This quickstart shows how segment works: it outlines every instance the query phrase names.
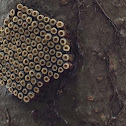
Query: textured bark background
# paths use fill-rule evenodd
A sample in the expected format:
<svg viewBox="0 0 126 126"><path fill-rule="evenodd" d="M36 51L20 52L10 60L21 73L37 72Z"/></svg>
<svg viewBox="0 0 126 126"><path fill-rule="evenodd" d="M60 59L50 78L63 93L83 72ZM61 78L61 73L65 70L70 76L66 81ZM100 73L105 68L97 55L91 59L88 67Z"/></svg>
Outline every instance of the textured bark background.
<svg viewBox="0 0 126 126"><path fill-rule="evenodd" d="M38 9L41 13L65 22L68 27L70 33L70 37L72 45L72 50L75 57L74 63L74 67L73 71L57 82L49 85L51 86L47 89L48 88L43 89L43 92L33 101L27 104L25 104L14 97L8 93L4 87L0 87L0 126L125 126L126 124L126 17L126 0L25 0L26 5L35 9ZM0 21L1 27L4 19L10 10L11 9L16 7L16 4L20 2L20 0L0 0Z"/></svg>

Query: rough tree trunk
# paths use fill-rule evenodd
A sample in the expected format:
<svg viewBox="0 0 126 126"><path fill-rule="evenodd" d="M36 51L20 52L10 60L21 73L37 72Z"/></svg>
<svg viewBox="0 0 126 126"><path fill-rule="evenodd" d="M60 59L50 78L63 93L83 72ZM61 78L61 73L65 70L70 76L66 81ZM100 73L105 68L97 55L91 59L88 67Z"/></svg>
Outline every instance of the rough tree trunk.
<svg viewBox="0 0 126 126"><path fill-rule="evenodd" d="M0 126L106 126L126 126L126 72L126 17L126 0L25 0L26 5L35 9L37 9L42 13L60 20L64 21L68 28L70 33L70 37L72 45L73 53L75 55L74 66L74 70L68 74L65 78L55 83L51 84L50 88L43 90L43 93L35 100L28 104L21 102L16 98L9 94L4 87L0 87ZM20 0L0 0L0 22L2 27L3 20L11 9L16 7L16 4L20 2Z"/></svg>

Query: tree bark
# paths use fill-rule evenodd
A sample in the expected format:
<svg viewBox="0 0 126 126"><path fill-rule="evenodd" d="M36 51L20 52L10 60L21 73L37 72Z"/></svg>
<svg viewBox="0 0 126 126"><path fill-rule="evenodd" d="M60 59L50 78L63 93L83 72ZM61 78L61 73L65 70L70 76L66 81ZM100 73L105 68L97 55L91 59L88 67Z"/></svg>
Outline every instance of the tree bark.
<svg viewBox="0 0 126 126"><path fill-rule="evenodd" d="M5 87L0 87L0 126L126 126L126 116L125 118L126 111L126 52L126 10L126 1L124 0L55 0L25 0L21 2L23 2L29 7L36 9L42 13L51 17L54 17L55 19L64 21L68 28L70 36L72 52L74 56L74 66L73 70L64 77L54 83L51 83L49 89L43 89L43 92L33 101L27 104L20 101L16 98L11 95L6 91ZM2 27L4 18L5 18L11 9L17 7L15 6L22 1L18 0L0 0L0 22Z"/></svg>

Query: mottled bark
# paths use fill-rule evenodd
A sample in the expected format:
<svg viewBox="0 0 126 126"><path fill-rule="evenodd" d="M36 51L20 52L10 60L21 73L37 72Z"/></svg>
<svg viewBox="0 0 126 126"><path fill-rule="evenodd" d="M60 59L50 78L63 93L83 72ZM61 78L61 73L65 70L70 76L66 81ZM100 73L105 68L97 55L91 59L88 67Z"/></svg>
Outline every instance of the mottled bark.
<svg viewBox="0 0 126 126"><path fill-rule="evenodd" d="M4 87L0 87L0 126L68 126L126 126L126 116L125 118L126 110L126 72L126 17L126 4L125 0L24 0L25 4L30 7L34 9L38 9L41 13L65 22L69 30L72 49L74 56L74 69L70 73L66 75L58 81L51 83L49 87L42 90L42 93L33 101L27 104L20 101L16 98L9 94ZM20 2L20 0L0 0L0 22L2 27L4 18L5 18L10 10L11 9L16 7L16 4Z"/></svg>

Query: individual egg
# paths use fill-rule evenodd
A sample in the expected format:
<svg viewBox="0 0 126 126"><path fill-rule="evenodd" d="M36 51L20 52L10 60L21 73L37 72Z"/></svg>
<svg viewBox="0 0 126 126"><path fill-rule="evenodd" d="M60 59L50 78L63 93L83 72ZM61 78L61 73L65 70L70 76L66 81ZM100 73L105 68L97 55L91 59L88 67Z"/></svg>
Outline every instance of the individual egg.
<svg viewBox="0 0 126 126"><path fill-rule="evenodd" d="M28 8L27 6L23 6L21 10L23 13L27 12Z"/></svg>
<svg viewBox="0 0 126 126"><path fill-rule="evenodd" d="M58 21L56 24L57 28L63 28L64 27L64 23L62 21Z"/></svg>
<svg viewBox="0 0 126 126"><path fill-rule="evenodd" d="M50 80L51 79L47 76L44 77L44 82L48 83Z"/></svg>
<svg viewBox="0 0 126 126"><path fill-rule="evenodd" d="M28 103L30 100L31 99L27 96L24 96L23 101L26 103Z"/></svg>
<svg viewBox="0 0 126 126"><path fill-rule="evenodd" d="M11 17L15 15L15 10L13 8L10 12L10 14L9 14Z"/></svg>
<svg viewBox="0 0 126 126"><path fill-rule="evenodd" d="M54 19L50 19L50 22L49 22L51 26L54 26L55 25L57 21Z"/></svg>
<svg viewBox="0 0 126 126"><path fill-rule="evenodd" d="M22 10L23 6L22 4L18 4L17 7L18 10Z"/></svg>
<svg viewBox="0 0 126 126"><path fill-rule="evenodd" d="M42 15L38 15L37 18L38 21L42 21L44 18L44 16Z"/></svg>
<svg viewBox="0 0 126 126"><path fill-rule="evenodd" d="M59 78L59 74L58 73L54 73L54 76L53 74L54 79L58 80L57 79Z"/></svg>
<svg viewBox="0 0 126 126"><path fill-rule="evenodd" d="M39 12L35 10L32 11L32 16L35 17L37 17L39 14Z"/></svg>

